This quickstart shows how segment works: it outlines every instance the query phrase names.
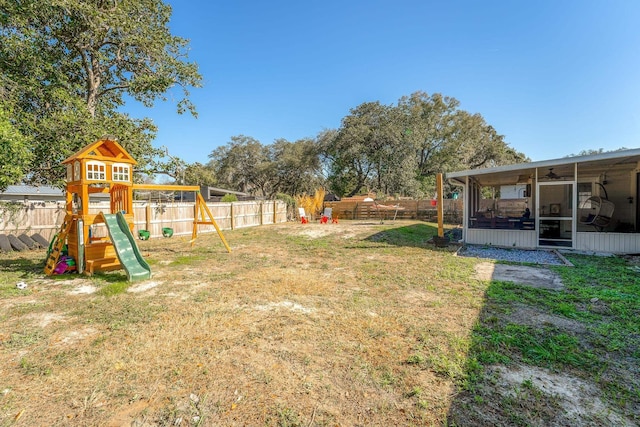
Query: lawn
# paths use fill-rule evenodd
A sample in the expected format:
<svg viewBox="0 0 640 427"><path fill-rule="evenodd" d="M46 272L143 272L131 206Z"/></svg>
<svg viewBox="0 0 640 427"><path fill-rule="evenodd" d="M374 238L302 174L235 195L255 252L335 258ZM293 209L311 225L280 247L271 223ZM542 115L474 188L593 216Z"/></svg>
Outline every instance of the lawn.
<svg viewBox="0 0 640 427"><path fill-rule="evenodd" d="M563 278L563 290L549 290L476 278L476 266L488 260L455 256L456 247L437 249L426 241L437 232L433 224L414 221L387 222L343 221L339 224L283 224L224 232L233 252L228 254L216 234L200 236L193 247L182 237L138 242L153 271L152 280L130 284L122 271L87 276L66 275L49 278L42 275L43 251L0 254L0 425L217 426L523 425L634 425L640 422L640 273L633 267L634 259L565 255L576 267L549 267ZM27 290L15 289L18 281L28 282Z"/></svg>

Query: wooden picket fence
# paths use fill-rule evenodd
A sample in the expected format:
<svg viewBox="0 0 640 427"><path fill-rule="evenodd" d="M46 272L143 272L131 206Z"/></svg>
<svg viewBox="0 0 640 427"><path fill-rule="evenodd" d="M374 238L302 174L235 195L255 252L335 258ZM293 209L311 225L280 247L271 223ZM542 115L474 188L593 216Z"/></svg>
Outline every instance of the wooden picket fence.
<svg viewBox="0 0 640 427"><path fill-rule="evenodd" d="M0 205L0 233L18 235L24 233L30 234L39 233L49 241L57 231L65 216L65 207L63 203L52 203L36 202L24 204L21 209L4 209ZM191 235L193 229L194 211L195 206L194 202L159 203L155 202L134 202L134 233L137 237L139 230L149 230L151 238L162 237L162 228L173 228L173 235ZM220 202L207 204L220 228L224 230L287 222L287 206L285 202L278 200L270 201L247 201L227 203ZM89 212L93 214L108 212L110 208L108 203L98 203L90 205ZM198 234L215 232L214 226L199 226ZM107 233L103 228L96 226L92 231L96 237Z"/></svg>
<svg viewBox="0 0 640 427"><path fill-rule="evenodd" d="M411 219L416 219L433 222L437 222L437 206L433 200L403 200L383 202L377 202L365 201L361 199L351 198L352 199L330 202L325 202L325 207L332 208L332 215L341 219L370 220ZM444 222L448 224L462 224L462 200L458 199L444 199L443 204Z"/></svg>

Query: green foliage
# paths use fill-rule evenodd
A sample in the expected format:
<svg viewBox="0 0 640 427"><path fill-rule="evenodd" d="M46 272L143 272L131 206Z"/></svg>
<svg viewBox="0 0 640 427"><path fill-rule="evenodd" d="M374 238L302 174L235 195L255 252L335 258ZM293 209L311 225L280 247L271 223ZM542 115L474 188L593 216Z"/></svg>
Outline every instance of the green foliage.
<svg viewBox="0 0 640 427"><path fill-rule="evenodd" d="M287 194L283 193L277 193L275 198L278 200L282 200L286 203L288 208L295 208L296 206L296 202L295 198Z"/></svg>
<svg viewBox="0 0 640 427"><path fill-rule="evenodd" d="M181 184L184 185L213 186L217 184L214 168L210 165L206 165L196 162L185 167L184 174L181 178Z"/></svg>
<svg viewBox="0 0 640 427"><path fill-rule="evenodd" d="M230 193L226 194L221 198L221 202L235 202L239 200L235 194L228 194Z"/></svg>
<svg viewBox="0 0 640 427"><path fill-rule="evenodd" d="M565 333L559 332L549 327L538 329L528 326L516 324L507 324L503 326L497 326L478 330L484 337L482 348L483 352L494 353L511 353L518 356L524 362L535 366L556 367L569 366L590 368L599 365L592 353L586 352L578 346L578 339Z"/></svg>
<svg viewBox="0 0 640 427"><path fill-rule="evenodd" d="M334 194L350 196L370 191L386 194L420 197L433 196L435 192L435 173L454 170L471 169L527 161L526 157L509 147L502 136L479 115L460 110L458 100L437 94L430 96L423 92L416 92L410 96L401 98L397 105L383 105L378 102L366 102L350 110L338 130L323 130L314 140L306 139L290 142L280 138L267 147L253 138L242 135L232 137L228 144L213 151L209 156L218 181L224 186L270 198L278 192L294 195L314 192L315 188L327 186Z"/></svg>
<svg viewBox="0 0 640 427"><path fill-rule="evenodd" d="M28 140L28 152L33 153L33 162L17 178L40 184L61 184L64 171L60 166L61 160L105 134L114 135L139 163L141 169L159 169L162 151L153 149L151 142L156 131L155 125L148 119L134 119L119 111L129 97L151 108L155 100L165 100L168 92L174 97L174 88L182 88L182 95L177 104L178 112L196 112L189 100L188 88L200 86L201 78L194 63L187 62L187 41L170 33L168 25L172 8L160 0L142 0L134 2L73 2L53 0L27 0L19 2L0 2L0 64L4 102L12 111L16 130Z"/></svg>
<svg viewBox="0 0 640 427"><path fill-rule="evenodd" d="M277 139L270 147L270 155L271 160L274 164L274 181L271 192L273 194L277 192L293 195L304 193L311 193L315 189L323 186L324 181L321 174L321 167L318 150L318 146L313 139L302 139L294 142L290 142L284 139Z"/></svg>
<svg viewBox="0 0 640 427"><path fill-rule="evenodd" d="M430 96L423 92L416 92L409 96L401 98L396 106L384 106L377 102L364 103L350 111L349 115L342 120L341 126L335 133L323 133L321 141L331 191L349 196L357 194L364 188L387 194L418 196L434 193L435 185L433 177L436 173L462 169L470 169L524 161L526 157L509 147L501 136L478 114L472 114L459 109L459 103L456 99L436 94Z"/></svg>
<svg viewBox="0 0 640 427"><path fill-rule="evenodd" d="M2 156L0 156L0 191L6 190L7 186L19 183L21 178L27 169L30 161L33 156L30 150L29 140L21 134L19 130L12 124L7 113L0 107L0 145L2 148Z"/></svg>
<svg viewBox="0 0 640 427"><path fill-rule="evenodd" d="M290 142L283 139L279 139L271 145L266 146L253 138L241 135L232 137L230 143L215 150L208 156L212 159L210 164L220 184L229 188L262 196L268 199L273 198L278 192L293 195L306 191L312 192L316 184L321 183L320 164L317 147L314 141L307 139Z"/></svg>
<svg viewBox="0 0 640 427"><path fill-rule="evenodd" d="M11 348L26 348L35 345L43 340L43 336L41 331L24 329L21 331L12 332L10 338L3 342L3 346Z"/></svg>
<svg viewBox="0 0 640 427"><path fill-rule="evenodd" d="M257 194L264 195L269 182L272 169L269 159L268 148L253 138L242 135L233 136L228 144L218 148L209 155L213 167L221 185L235 190Z"/></svg>

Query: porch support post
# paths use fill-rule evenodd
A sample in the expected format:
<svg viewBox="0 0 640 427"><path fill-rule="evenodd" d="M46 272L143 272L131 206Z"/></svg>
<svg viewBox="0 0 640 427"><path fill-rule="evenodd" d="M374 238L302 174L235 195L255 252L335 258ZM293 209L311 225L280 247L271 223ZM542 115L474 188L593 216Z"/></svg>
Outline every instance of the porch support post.
<svg viewBox="0 0 640 427"><path fill-rule="evenodd" d="M443 173L438 173L436 177L437 195L437 206L438 228L438 237L444 237L443 220Z"/></svg>
<svg viewBox="0 0 640 427"><path fill-rule="evenodd" d="M469 207L470 199L470 187L469 182L470 180L468 174L465 178L464 193L463 206L462 210L463 210L463 242L467 242L467 232L469 224L469 215L470 205Z"/></svg>
<svg viewBox="0 0 640 427"><path fill-rule="evenodd" d="M540 188L538 178L538 167L536 167L535 170L535 229L536 233L535 242L536 242L535 247L539 247L540 229L540 217L541 213L539 196Z"/></svg>
<svg viewBox="0 0 640 427"><path fill-rule="evenodd" d="M573 202L572 211L572 247L575 248L576 246L577 231L578 211L579 206L578 197L578 165L577 161L574 165L574 173L572 197Z"/></svg>

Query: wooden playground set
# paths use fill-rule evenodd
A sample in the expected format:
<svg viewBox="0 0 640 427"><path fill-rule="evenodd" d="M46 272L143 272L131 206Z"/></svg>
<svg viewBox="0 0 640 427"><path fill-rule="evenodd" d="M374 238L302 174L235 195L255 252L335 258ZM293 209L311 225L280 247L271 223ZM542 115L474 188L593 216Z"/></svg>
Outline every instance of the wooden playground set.
<svg viewBox="0 0 640 427"><path fill-rule="evenodd" d="M66 211L64 220L59 231L51 242L45 263L44 273L48 275L59 273L61 263L69 259L77 272L89 275L99 271L125 269L129 281L145 280L151 277L150 267L141 254L134 237L133 192L137 190L195 192L195 211L191 243L195 243L200 225L213 225L229 253L231 250L200 192L200 187L196 186L142 184L133 184L133 168L137 163L115 139L103 138L83 148L62 162L66 167ZM108 193L110 197L110 213L89 214L90 194ZM107 236L93 236L91 230L97 225L103 225L107 231ZM162 230L166 238L172 235L171 230ZM141 239L149 238L142 230L139 235ZM62 253L66 247L66 254Z"/></svg>

